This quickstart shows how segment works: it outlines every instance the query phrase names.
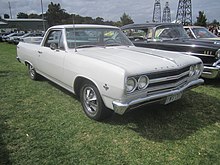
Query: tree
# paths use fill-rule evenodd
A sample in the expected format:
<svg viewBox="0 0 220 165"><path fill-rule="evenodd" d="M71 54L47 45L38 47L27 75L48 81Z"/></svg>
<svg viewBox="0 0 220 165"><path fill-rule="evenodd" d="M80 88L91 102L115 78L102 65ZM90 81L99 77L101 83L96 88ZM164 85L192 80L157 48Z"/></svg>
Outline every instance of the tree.
<svg viewBox="0 0 220 165"><path fill-rule="evenodd" d="M104 19L100 17L97 17L95 20L95 24L103 24L104 23Z"/></svg>
<svg viewBox="0 0 220 165"><path fill-rule="evenodd" d="M210 24L210 25L215 26L219 26L220 24L215 18Z"/></svg>
<svg viewBox="0 0 220 165"><path fill-rule="evenodd" d="M28 15L28 18L32 18L33 19L34 18L39 19L43 17L37 14L32 13Z"/></svg>
<svg viewBox="0 0 220 165"><path fill-rule="evenodd" d="M17 18L28 18L28 14L21 12L20 11L17 15Z"/></svg>
<svg viewBox="0 0 220 165"><path fill-rule="evenodd" d="M9 19L10 17L8 14L4 14L4 19Z"/></svg>
<svg viewBox="0 0 220 165"><path fill-rule="evenodd" d="M66 18L68 14L69 17L69 14L64 12L66 11L63 9L61 9L61 7L59 3L57 4L52 2L48 5L48 9L46 13L46 18L48 22L49 26L51 26L61 24L66 21L64 21Z"/></svg>
<svg viewBox="0 0 220 165"><path fill-rule="evenodd" d="M123 17L120 17L122 27L124 25L125 25L134 23L130 16L125 13L121 16Z"/></svg>
<svg viewBox="0 0 220 165"><path fill-rule="evenodd" d="M197 26L202 26L206 27L207 25L207 19L205 14L204 11L199 11L199 16L197 18L197 22L194 24Z"/></svg>

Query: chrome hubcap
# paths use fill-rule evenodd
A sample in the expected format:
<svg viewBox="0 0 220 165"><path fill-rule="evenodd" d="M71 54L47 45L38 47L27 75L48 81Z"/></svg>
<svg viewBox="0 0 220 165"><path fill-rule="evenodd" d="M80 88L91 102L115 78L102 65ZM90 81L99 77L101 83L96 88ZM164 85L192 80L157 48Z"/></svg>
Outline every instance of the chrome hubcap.
<svg viewBox="0 0 220 165"><path fill-rule="evenodd" d="M94 114L97 112L98 107L98 103L96 94L94 90L92 89L94 88L89 87L85 87L87 88L84 88L83 92L84 104L86 108L89 113Z"/></svg>
<svg viewBox="0 0 220 165"><path fill-rule="evenodd" d="M33 66L30 65L29 68L30 76L33 77L35 76L35 72Z"/></svg>

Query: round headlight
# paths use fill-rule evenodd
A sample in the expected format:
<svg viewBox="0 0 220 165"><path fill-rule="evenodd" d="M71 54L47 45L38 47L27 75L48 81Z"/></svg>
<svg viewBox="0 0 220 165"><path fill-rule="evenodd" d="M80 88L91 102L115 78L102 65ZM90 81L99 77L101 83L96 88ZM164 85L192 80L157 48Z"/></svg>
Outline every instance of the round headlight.
<svg viewBox="0 0 220 165"><path fill-rule="evenodd" d="M133 92L135 89L137 85L137 82L135 78L128 78L127 80L126 87L126 91L129 93Z"/></svg>
<svg viewBox="0 0 220 165"><path fill-rule="evenodd" d="M220 48L216 53L216 59L220 59Z"/></svg>
<svg viewBox="0 0 220 165"><path fill-rule="evenodd" d="M195 70L195 74L198 75L200 74L201 70L201 66L202 65L198 64L194 66L196 67L194 68Z"/></svg>
<svg viewBox="0 0 220 165"><path fill-rule="evenodd" d="M139 90L144 89L148 86L149 82L149 78L146 76L140 76L138 80L138 89L141 89Z"/></svg>
<svg viewBox="0 0 220 165"><path fill-rule="evenodd" d="M195 74L194 67L195 66L190 66L189 75L190 77L194 75Z"/></svg>

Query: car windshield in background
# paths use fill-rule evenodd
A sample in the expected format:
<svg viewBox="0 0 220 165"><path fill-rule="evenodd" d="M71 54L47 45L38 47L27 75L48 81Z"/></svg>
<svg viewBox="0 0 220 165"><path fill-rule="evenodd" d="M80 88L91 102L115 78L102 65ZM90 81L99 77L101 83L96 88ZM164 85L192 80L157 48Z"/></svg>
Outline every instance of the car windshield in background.
<svg viewBox="0 0 220 165"><path fill-rule="evenodd" d="M217 38L217 36L207 30L208 29L202 28L192 28L193 33L195 34L196 38Z"/></svg>
<svg viewBox="0 0 220 165"><path fill-rule="evenodd" d="M178 39L189 38L189 37L185 31L181 26L161 26L157 28L155 32L155 39L168 39L170 40L174 39Z"/></svg>
<svg viewBox="0 0 220 165"><path fill-rule="evenodd" d="M110 29L104 28L77 28L75 29L71 28L67 28L66 31L66 36L67 44L69 48L79 48L91 47L102 46L131 46L133 45L129 39L119 30L118 29L114 29L108 28Z"/></svg>

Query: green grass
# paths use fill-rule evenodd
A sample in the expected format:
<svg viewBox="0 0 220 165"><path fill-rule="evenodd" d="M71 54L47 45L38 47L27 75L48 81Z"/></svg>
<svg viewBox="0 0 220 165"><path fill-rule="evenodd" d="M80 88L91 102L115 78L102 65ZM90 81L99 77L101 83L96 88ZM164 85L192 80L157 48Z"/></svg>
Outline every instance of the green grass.
<svg viewBox="0 0 220 165"><path fill-rule="evenodd" d="M94 164L99 164L104 165L109 164L116 165L141 164L145 165L150 164L171 164L216 165L220 164L220 80L206 81L204 85L187 92L185 94L182 99L166 106L162 105L153 105L140 108L130 112L122 116L115 115L103 122L96 122L86 117L83 112L79 101L70 93L59 87L47 80L35 81L30 80L27 73L27 68L16 61L16 46L4 43L0 43L0 150L0 164L15 164L28 165L49 164L53 165L57 164L61 165L75 164L79 165Z"/></svg>

